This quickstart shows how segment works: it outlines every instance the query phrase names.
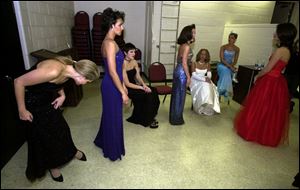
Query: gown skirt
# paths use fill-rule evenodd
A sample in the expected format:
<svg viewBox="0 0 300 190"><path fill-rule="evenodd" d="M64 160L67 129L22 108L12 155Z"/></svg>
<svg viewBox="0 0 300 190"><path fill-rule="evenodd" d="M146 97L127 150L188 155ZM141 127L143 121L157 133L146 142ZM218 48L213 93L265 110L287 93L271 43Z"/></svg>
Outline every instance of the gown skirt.
<svg viewBox="0 0 300 190"><path fill-rule="evenodd" d="M119 159L121 160L121 156L125 154L124 140L123 127L123 105L122 98L121 94L114 84L113 80L108 73L108 68L106 59L104 59L104 63L106 72L105 76L104 76L101 84L102 106L102 114L101 118L100 127L94 142L95 145L102 149L104 157L108 158L112 161ZM123 82L122 71L122 67L124 56L120 49L116 55L116 67L119 77Z"/></svg>
<svg viewBox="0 0 300 190"><path fill-rule="evenodd" d="M71 132L69 126L64 118L60 109L54 109L53 105L51 104L57 96L57 92L60 88L57 84L43 83L39 85L32 86L25 92L25 100L27 109L32 113L33 117L32 122L24 121L26 129L26 136L28 147L28 155L26 173L26 177L31 181L44 176L47 170L60 167L73 159L77 151L71 136Z"/></svg>
<svg viewBox="0 0 300 190"><path fill-rule="evenodd" d="M131 100L132 100L134 106L132 114L127 120L129 122L141 125L145 127L149 126L155 119L156 115L157 115L160 102L156 88L150 87L148 88L151 88L151 93L147 93L143 90L138 89L134 89L127 87L128 91L128 95ZM129 80L131 83L135 83L136 68L131 70L127 71L127 75Z"/></svg>
<svg viewBox="0 0 300 190"><path fill-rule="evenodd" d="M180 125L184 124L183 113L185 103L186 93L186 88L187 78L182 65L181 63L178 63L174 71L173 77L172 90L170 105L169 117L169 121L171 125Z"/></svg>
<svg viewBox="0 0 300 190"><path fill-rule="evenodd" d="M260 78L256 82L247 97L242 106L240 111L236 116L234 122L234 127L239 135L246 140L256 142L263 145L275 147L288 141L288 137L289 121L289 94L288 90L287 83L284 77L281 73L281 67L279 66L273 70Z"/></svg>

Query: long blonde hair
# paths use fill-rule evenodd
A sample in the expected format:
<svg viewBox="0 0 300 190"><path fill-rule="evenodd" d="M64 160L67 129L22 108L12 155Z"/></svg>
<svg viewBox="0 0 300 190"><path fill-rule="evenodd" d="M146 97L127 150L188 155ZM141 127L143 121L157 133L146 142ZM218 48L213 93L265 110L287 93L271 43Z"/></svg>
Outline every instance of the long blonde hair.
<svg viewBox="0 0 300 190"><path fill-rule="evenodd" d="M99 78L100 76L99 68L98 67L93 61L86 59L84 59L77 61L72 60L70 57L64 56L59 56L52 58L66 65L73 65L73 66L76 71L77 72L83 76L88 80L90 80L92 81Z"/></svg>

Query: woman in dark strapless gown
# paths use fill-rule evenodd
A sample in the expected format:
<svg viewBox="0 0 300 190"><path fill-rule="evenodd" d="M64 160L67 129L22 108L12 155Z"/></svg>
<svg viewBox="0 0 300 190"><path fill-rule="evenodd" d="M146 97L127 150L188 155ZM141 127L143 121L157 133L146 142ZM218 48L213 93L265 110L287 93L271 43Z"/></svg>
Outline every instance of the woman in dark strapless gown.
<svg viewBox="0 0 300 190"><path fill-rule="evenodd" d="M108 158L112 161L119 159L121 160L121 156L126 154L125 153L123 127L123 111L122 113L123 103L127 105L128 101L127 90L123 82L122 67L124 59L124 55L114 40L116 35L121 35L123 28L124 13L118 11L114 11L110 8L106 8L102 14L103 18L102 22L104 31L108 31L102 45L102 55L104 62L105 74L101 84L102 106L102 113L100 127L94 142L95 145L102 149L104 158Z"/></svg>
<svg viewBox="0 0 300 190"><path fill-rule="evenodd" d="M278 24L274 39L279 41L279 48L275 50L268 63L255 77L254 81L254 85L243 104L240 111L236 116L234 123L234 127L239 136L248 141L252 141L263 145L275 147L288 141L289 117L289 95L287 82L282 73L283 70L286 66L290 58L290 52L293 41L297 33L297 31L294 25L290 23Z"/></svg>
<svg viewBox="0 0 300 190"><path fill-rule="evenodd" d="M123 50L125 55L123 71L123 75L125 84L128 90L128 97L132 100L134 107L132 114L127 120L129 122L142 125L145 127L156 128L158 127L158 121L155 120L158 110L160 102L157 91L155 88L147 86L142 79L139 73L139 67L135 59L134 59L136 47L132 43L128 43L124 45Z"/></svg>
<svg viewBox="0 0 300 190"><path fill-rule="evenodd" d="M25 121L26 125L28 148L28 158L26 172L27 178L32 181L45 175L46 170L50 170L52 178L56 181L62 182L63 178L58 168L70 161L75 157L80 160L86 161L85 154L77 149L72 139L70 129L59 108L65 99L65 95L63 89L63 83L70 78L74 79L77 85L81 85L99 78L99 72L96 64L87 60L82 60L75 63L72 60L65 57L59 57L43 61L34 66L25 74L15 79L15 91L18 107L20 119Z"/></svg>

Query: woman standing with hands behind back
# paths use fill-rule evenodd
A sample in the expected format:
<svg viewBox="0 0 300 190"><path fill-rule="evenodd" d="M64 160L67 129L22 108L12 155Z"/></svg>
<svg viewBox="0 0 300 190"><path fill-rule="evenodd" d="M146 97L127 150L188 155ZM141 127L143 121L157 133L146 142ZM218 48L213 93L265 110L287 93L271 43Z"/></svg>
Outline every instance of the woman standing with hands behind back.
<svg viewBox="0 0 300 190"><path fill-rule="evenodd" d="M124 157L125 153L123 131L123 122L122 103L127 104L129 99L127 95L127 89L123 81L122 71L124 59L124 54L118 46L114 39L115 39L116 35L121 36L123 29L124 13L116 10L115 11L110 8L108 8L103 11L102 29L107 33L103 41L101 51L105 68L105 75L102 81L101 87L102 103L102 114L100 128L94 141L95 145L101 148L105 157L113 161L121 158L122 154Z"/></svg>
<svg viewBox="0 0 300 190"><path fill-rule="evenodd" d="M255 76L254 85L243 104L240 112L236 116L234 126L238 134L239 135L246 140L256 142L263 145L275 147L288 140L289 116L289 94L287 82L282 73L283 70L286 66L290 58L293 42L297 33L296 27L291 23L283 23L277 25L276 33L274 34L273 38L277 43L278 48L271 56L267 65Z"/></svg>
<svg viewBox="0 0 300 190"><path fill-rule="evenodd" d="M171 99L170 104L169 121L171 125L180 125L184 124L183 115L184 105L185 103L186 89L190 84L190 74L188 66L188 62L190 61L192 57L189 57L191 51L190 44L194 42L195 40L196 29L194 23L183 28L177 41L177 44L179 44L177 59L177 64L173 74L173 79Z"/></svg>

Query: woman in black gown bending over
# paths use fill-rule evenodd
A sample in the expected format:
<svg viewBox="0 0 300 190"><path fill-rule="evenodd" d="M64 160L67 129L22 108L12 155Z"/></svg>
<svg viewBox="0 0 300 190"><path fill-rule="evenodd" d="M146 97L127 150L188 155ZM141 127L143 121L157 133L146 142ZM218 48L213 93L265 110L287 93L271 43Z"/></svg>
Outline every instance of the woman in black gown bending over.
<svg viewBox="0 0 300 190"><path fill-rule="evenodd" d="M70 129L59 108L63 104L65 97L63 87L63 83L72 78L77 85L83 85L94 80L99 78L99 71L97 66L94 62L87 60L81 60L76 62L66 57L55 57L55 58L42 61L35 65L23 75L14 80L15 93L17 102L20 120L26 121L27 140L28 148L28 156L26 172L26 177L31 181L44 176L48 169L54 181L63 182L63 177L58 168L75 158L83 161L87 161L85 154L76 148L72 139Z"/></svg>
<svg viewBox="0 0 300 190"><path fill-rule="evenodd" d="M129 122L142 125L145 127L156 128L158 127L158 123L155 118L160 104L160 101L157 92L155 88L149 87L145 84L140 75L140 70L136 60L134 59L136 48L133 44L129 43L124 45L123 50L125 56L123 68L123 79L128 90L128 97L132 100L134 107L132 114L127 120Z"/></svg>

